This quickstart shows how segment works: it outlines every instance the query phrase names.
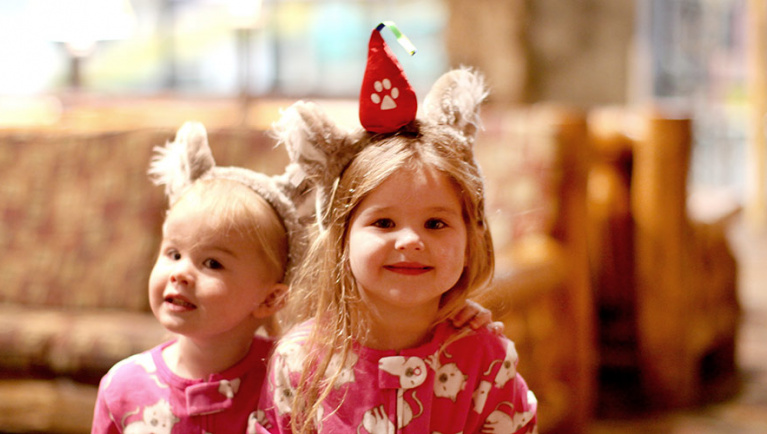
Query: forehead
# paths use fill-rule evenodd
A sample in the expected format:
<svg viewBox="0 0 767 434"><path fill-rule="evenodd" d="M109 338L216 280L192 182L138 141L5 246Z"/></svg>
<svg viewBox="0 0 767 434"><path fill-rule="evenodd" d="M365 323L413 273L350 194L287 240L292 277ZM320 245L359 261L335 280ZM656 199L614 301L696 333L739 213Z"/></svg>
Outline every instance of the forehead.
<svg viewBox="0 0 767 434"><path fill-rule="evenodd" d="M461 209L460 191L452 179L441 171L425 168L416 169L400 169L393 173L377 187L372 190L363 200L359 206L403 206L413 208L456 208Z"/></svg>
<svg viewBox="0 0 767 434"><path fill-rule="evenodd" d="M248 245L253 244L245 234L228 224L220 218L201 208L189 207L181 205L170 209L163 226L163 234L164 238L179 242L186 242L201 246L206 245Z"/></svg>

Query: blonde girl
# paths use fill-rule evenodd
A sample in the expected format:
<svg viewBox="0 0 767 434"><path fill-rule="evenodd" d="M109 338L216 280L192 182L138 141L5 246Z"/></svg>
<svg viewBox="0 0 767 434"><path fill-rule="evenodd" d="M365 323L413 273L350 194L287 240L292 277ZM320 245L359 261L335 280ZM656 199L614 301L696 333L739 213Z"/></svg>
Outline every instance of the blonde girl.
<svg viewBox="0 0 767 434"><path fill-rule="evenodd" d="M273 356L261 404L272 432L396 432L533 432L536 426L536 400L516 371L517 356L513 343L484 329L456 328L446 320L488 282L493 272L493 247L485 216L482 176L471 151L479 120L478 108L486 93L480 76L463 68L444 75L435 85L426 100L426 116L390 133L345 132L337 128L313 104L298 103L283 115L284 139L292 156L316 183L321 227L292 291L292 318L303 320L280 341Z"/></svg>
<svg viewBox="0 0 767 434"><path fill-rule="evenodd" d="M91 433L206 432L265 432L259 424L258 399L274 340L254 333L260 328L271 328L274 313L282 308L290 279L302 255L306 242L295 206L304 188L287 182L289 176L271 177L241 168L215 166L207 141L207 133L202 125L188 122L179 130L175 140L160 148L151 166L150 174L157 183L165 185L171 203L163 225L162 243L148 283L149 302L154 316L174 337L161 345L117 363L100 382Z"/></svg>

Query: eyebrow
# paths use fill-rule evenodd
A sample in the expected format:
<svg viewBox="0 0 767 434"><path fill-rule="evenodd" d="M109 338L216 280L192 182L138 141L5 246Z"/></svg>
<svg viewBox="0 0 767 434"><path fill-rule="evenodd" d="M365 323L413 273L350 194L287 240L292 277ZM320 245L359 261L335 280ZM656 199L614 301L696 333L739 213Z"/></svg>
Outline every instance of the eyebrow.
<svg viewBox="0 0 767 434"><path fill-rule="evenodd" d="M220 252L225 254L236 258L237 254L231 249L225 246L213 245L209 246L203 246L207 249Z"/></svg>
<svg viewBox="0 0 767 434"><path fill-rule="evenodd" d="M450 214L454 213L456 214L460 214L462 213L462 209L460 207L456 210L451 207L437 206L429 208L429 211L434 212L442 212Z"/></svg>
<svg viewBox="0 0 767 434"><path fill-rule="evenodd" d="M222 244L207 244L204 240L196 243L192 248L194 250L207 250L219 252L228 255L232 257L237 258L238 256L235 251ZM166 242L172 245L176 245L180 244L179 240L175 238L163 237L163 242Z"/></svg>
<svg viewBox="0 0 767 434"><path fill-rule="evenodd" d="M435 213L454 214L461 215L464 211L460 208L456 210L451 207L439 206L432 206L424 209L425 212L430 214ZM392 206L369 206L365 212L372 213L387 213L396 208L396 205Z"/></svg>

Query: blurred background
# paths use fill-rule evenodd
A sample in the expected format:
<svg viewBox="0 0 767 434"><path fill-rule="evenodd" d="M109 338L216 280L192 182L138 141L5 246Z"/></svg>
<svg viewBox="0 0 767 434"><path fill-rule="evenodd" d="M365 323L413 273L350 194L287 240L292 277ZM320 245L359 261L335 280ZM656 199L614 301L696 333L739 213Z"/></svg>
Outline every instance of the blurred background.
<svg viewBox="0 0 767 434"><path fill-rule="evenodd" d="M591 257L589 284L582 287L596 302L581 311L552 296L546 309L530 315L530 325L566 309L579 311L570 325L591 321L584 329L569 327L587 342L596 335L595 355L585 350L577 375L566 372L550 384L593 385L597 391L584 393L590 402L571 404L589 413L541 432L631 433L636 432L767 432L767 171L764 116L767 111L767 1L755 0L0 0L0 166L4 172L24 159L32 169L19 169L0 185L0 247L22 264L22 245L37 236L61 239L57 226L81 224L79 215L65 222L50 223L70 212L63 199L51 199L50 185L40 184L30 176L43 160L55 175L82 178L70 188L84 199L108 192L84 193L94 182L86 163L55 163L56 148L74 160L87 153L94 162L107 157L92 150L101 142L120 150L108 164L131 166L130 176L114 181L118 193L144 181L146 155L185 120L198 119L234 150L214 149L233 165L269 146L261 133L296 99L320 100L339 122L357 126L356 107L371 30L382 20L393 20L419 50L409 57L388 31L382 31L420 98L447 69L465 64L484 72L489 86L488 137L507 139L513 113L545 105L560 105L587 114L589 148L588 189L572 196L591 207L588 225L569 215L559 217L588 227ZM628 130L619 145L599 149L598 130L592 120L605 108L657 110L666 119L690 119L688 151L670 171L681 172L681 196L673 198L684 216L679 246L719 252L682 265L685 283L727 265L723 286L738 318L726 321L713 313L700 321L727 323L726 352L707 352L697 366L706 376L730 362L737 363L737 373L695 399L657 408L647 405L648 389L639 398L625 382L625 367L641 370L637 361L616 361L617 370L605 372L608 316L601 294L610 276L621 276L620 251L634 249L634 236L619 232L629 202L638 209L650 194L630 199L598 182L603 174L640 184L629 143L643 143ZM87 388L75 390L77 409L90 408L98 378L113 361L106 356L86 375L57 361L52 342L73 343L50 325L25 334L16 330L18 319L39 307L102 309L107 302L69 301L29 283L29 270L6 262L2 275L16 274L0 296L0 381L0 420L0 432L81 432L88 422L87 411L73 424L31 423L36 417L17 391L26 388L34 395L68 396L81 381ZM157 233L163 203L161 192L135 193L135 205L150 196L152 209L134 217L148 226L125 223L136 231L121 241L136 241L139 231ZM54 293L80 277L62 265ZM116 237L111 232L82 240L97 247ZM152 238L135 254L150 259L156 240ZM130 306L154 323L141 297ZM537 182L553 163L532 163ZM74 377L47 390L38 380ZM686 322L683 313L697 308L684 303L673 321ZM602 221L596 217L606 196L612 201ZM120 209L107 200L100 221ZM78 363L86 363L91 347L80 346ZM76 243L67 231L62 256ZM144 274L136 274L136 288L143 293ZM691 223L696 218L712 224L703 230ZM80 316L64 316L60 324L74 324ZM31 372L34 383L15 383ZM664 190L663 170L654 190ZM555 341L556 334L529 342ZM59 261L52 255L36 267ZM558 282L563 292L578 292ZM62 419L60 408L49 418ZM38 345L30 351L21 341ZM571 237L560 242L569 249ZM49 316L34 317L45 324ZM517 332L512 321L506 331Z"/></svg>
<svg viewBox="0 0 767 434"><path fill-rule="evenodd" d="M418 94L423 95L432 81L450 66L465 64L479 68L489 77L493 101L508 104L557 101L586 106L662 101L691 113L696 117L696 142L691 173L693 183L728 187L743 196L748 182L747 157L749 74L749 48L748 0L620 0L535 1L391 0L4 0L0 2L0 126L57 122L62 111L86 97L101 99L170 97L220 100L245 95L254 99L295 98L356 98L363 70L369 32L382 19L394 20L419 49L413 58L401 50L398 56Z"/></svg>

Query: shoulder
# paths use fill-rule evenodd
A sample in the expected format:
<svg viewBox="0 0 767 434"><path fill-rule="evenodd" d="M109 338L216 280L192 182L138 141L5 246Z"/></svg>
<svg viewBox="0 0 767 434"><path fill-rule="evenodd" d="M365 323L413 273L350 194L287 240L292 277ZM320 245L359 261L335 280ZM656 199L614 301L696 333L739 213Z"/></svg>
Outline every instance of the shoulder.
<svg viewBox="0 0 767 434"><path fill-rule="evenodd" d="M451 360L471 371L493 377L502 378L499 383L505 384L508 380L516 376L518 361L518 355L514 343L506 337L498 335L486 329L474 330L469 328L457 329L450 327L450 333L443 337L439 356L446 362Z"/></svg>
<svg viewBox="0 0 767 434"><path fill-rule="evenodd" d="M296 347L301 347L307 343L312 332L313 321L307 321L293 327L289 330L279 339L275 345L275 353L280 354L284 352L293 352Z"/></svg>
<svg viewBox="0 0 767 434"><path fill-rule="evenodd" d="M307 355L306 347L312 330L312 322L307 321L292 328L282 337L278 340L274 347L274 351L270 361L270 366L274 369L280 370L285 369L291 372L300 372Z"/></svg>
<svg viewBox="0 0 767 434"><path fill-rule="evenodd" d="M147 373L154 373L158 370L150 350L137 354L133 355L119 362L112 366L104 378L106 379L113 378L117 378L127 376L135 376L136 374Z"/></svg>
<svg viewBox="0 0 767 434"><path fill-rule="evenodd" d="M156 355L160 353L163 347L169 343L165 343L147 351L133 355L117 363L105 374L100 383L100 389L104 389L118 387L122 384L126 384L133 387L136 383L152 377L156 378L159 372Z"/></svg>
<svg viewBox="0 0 767 434"><path fill-rule="evenodd" d="M499 336L488 329L473 330L461 329L451 334L445 342L445 356L454 358L459 367L464 366L468 368L465 373L472 376L473 404L477 413L483 415L483 432L503 427L504 432L518 432L523 426L534 427L537 419L537 401L534 394L529 390L525 381L517 372L518 356L514 343L504 336Z"/></svg>
<svg viewBox="0 0 767 434"><path fill-rule="evenodd" d="M457 329L448 324L442 325L443 330L441 338L444 348L454 350L471 350L470 354L474 357L486 355L491 357L502 356L512 353L516 356L516 350L513 341L504 336L500 336L485 327L475 330L468 327Z"/></svg>
<svg viewBox="0 0 767 434"><path fill-rule="evenodd" d="M122 420L122 415L134 410L138 407L157 402L162 399L166 399L169 392L169 385L161 375L153 355L161 350L161 345L154 349L131 356L115 364L101 380L99 387L96 407L96 411L100 415L108 414L113 416L120 415L117 420Z"/></svg>

